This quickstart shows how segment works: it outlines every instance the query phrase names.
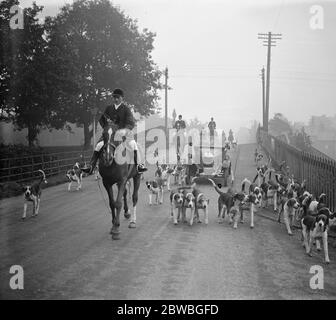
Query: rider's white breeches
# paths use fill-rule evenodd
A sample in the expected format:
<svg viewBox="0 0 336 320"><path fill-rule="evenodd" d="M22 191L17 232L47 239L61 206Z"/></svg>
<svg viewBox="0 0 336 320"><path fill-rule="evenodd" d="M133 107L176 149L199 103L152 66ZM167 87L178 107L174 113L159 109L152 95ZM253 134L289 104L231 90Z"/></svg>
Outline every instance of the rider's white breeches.
<svg viewBox="0 0 336 320"><path fill-rule="evenodd" d="M138 146L135 140L134 141L133 135L126 135L126 141L125 139L126 148L130 151L138 151ZM95 151L100 151L104 144L104 141L99 141L96 146L95 149ZM137 156L138 160L138 163L140 163L141 159L140 160L140 155L139 151ZM118 130L116 133L116 137L118 134Z"/></svg>
<svg viewBox="0 0 336 320"><path fill-rule="evenodd" d="M101 141L97 143L95 149L95 151L98 151L96 152L100 151L104 144L104 141Z"/></svg>

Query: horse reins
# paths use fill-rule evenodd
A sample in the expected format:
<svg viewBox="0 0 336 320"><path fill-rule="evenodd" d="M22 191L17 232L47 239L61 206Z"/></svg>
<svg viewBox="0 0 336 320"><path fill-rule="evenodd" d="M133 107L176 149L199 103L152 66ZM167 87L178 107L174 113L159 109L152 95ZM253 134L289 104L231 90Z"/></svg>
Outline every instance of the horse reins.
<svg viewBox="0 0 336 320"><path fill-rule="evenodd" d="M101 187L99 181L101 179L97 179L98 186L101 194L101 196L103 200L108 211L108 213L112 214L111 213L111 212L106 200L101 189Z"/></svg>

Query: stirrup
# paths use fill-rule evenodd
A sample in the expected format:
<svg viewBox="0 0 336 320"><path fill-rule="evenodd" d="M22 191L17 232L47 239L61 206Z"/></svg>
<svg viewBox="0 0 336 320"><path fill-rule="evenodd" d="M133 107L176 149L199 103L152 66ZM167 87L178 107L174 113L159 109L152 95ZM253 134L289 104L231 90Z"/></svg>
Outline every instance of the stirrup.
<svg viewBox="0 0 336 320"><path fill-rule="evenodd" d="M148 170L149 169L143 166L145 165L139 164L137 166L137 171L140 173L142 173Z"/></svg>

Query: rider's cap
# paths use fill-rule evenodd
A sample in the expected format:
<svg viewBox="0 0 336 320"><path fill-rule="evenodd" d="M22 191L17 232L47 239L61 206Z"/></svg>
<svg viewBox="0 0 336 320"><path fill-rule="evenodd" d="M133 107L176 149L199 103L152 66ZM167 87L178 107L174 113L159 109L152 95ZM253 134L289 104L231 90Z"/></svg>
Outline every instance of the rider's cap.
<svg viewBox="0 0 336 320"><path fill-rule="evenodd" d="M177 116L180 118L182 118L182 115Z"/></svg>
<svg viewBox="0 0 336 320"><path fill-rule="evenodd" d="M123 91L120 89L116 89L114 90L112 95L115 96L119 96L123 97L124 95Z"/></svg>

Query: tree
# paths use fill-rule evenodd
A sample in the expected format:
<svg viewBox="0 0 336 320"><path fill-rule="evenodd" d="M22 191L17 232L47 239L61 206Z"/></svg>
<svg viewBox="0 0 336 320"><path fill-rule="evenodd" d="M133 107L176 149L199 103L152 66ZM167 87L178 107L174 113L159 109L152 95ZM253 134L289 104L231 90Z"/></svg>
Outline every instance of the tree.
<svg viewBox="0 0 336 320"><path fill-rule="evenodd" d="M55 117L52 109L54 97L50 75L51 71L50 69L49 60L46 55L47 51L47 42L45 38L45 32L44 25L40 23L37 16L44 8L33 3L32 7L24 8L24 24L22 30L18 29L12 30L8 27L11 16L10 11L11 6L18 3L18 1L9 1L7 2L1 2L0 10L1 28L1 44L4 44L0 60L1 68L1 88L1 96L0 103L3 117L13 122L16 127L20 130L27 128L29 147L33 146L39 132L41 128L52 127L59 127L63 124Z"/></svg>
<svg viewBox="0 0 336 320"><path fill-rule="evenodd" d="M292 134L292 128L290 123L286 117L285 117L280 113L276 113L273 118L269 120L269 133L275 136L279 136L283 134Z"/></svg>
<svg viewBox="0 0 336 320"><path fill-rule="evenodd" d="M103 110L102 96L109 96L114 88L119 87L125 91L127 103L133 106L135 111L143 115L153 114L157 107L158 91L161 87L160 79L161 73L153 61L151 55L153 48L154 34L145 29L140 34L136 23L107 0L79 0L70 5L65 5L55 19L50 17L46 19L46 26L48 37L49 47L57 62L55 66L60 76L57 87L58 93L58 109L67 120L84 128L85 147L89 146L92 133L88 128L92 120L91 110L95 107Z"/></svg>
<svg viewBox="0 0 336 320"><path fill-rule="evenodd" d="M0 44L1 42L0 51L0 107L1 111L0 120L10 120L10 106L9 108L10 100L9 102L10 80L11 67L13 64L13 58L11 42L12 44L15 33L10 31L10 20L11 16L10 12L10 8L15 5L19 4L18 0L10 0L6 1L0 1ZM22 32L18 30L16 34Z"/></svg>
<svg viewBox="0 0 336 320"><path fill-rule="evenodd" d="M207 124L206 123L202 123L197 117L194 117L194 118L190 120L187 124L188 129L197 129L201 131L202 129L206 129L207 128Z"/></svg>

